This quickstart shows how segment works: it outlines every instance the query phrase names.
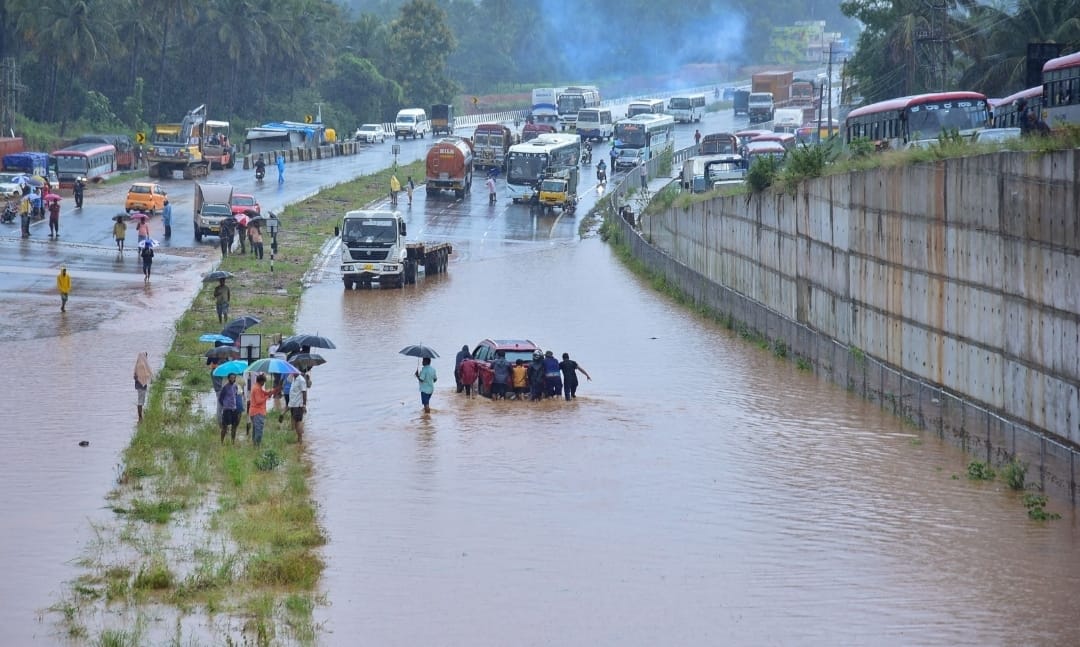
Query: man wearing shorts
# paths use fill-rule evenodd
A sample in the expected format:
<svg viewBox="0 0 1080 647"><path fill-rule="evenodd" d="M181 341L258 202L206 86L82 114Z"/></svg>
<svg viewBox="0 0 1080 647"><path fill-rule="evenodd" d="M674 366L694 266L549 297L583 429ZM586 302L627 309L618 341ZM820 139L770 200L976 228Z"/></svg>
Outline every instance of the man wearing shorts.
<svg viewBox="0 0 1080 647"><path fill-rule="evenodd" d="M430 413L430 401L434 388L434 384L437 380L436 370L431 365L431 359L426 357L422 359L422 368L413 373L418 380L421 400L425 413Z"/></svg>
<svg viewBox="0 0 1080 647"><path fill-rule="evenodd" d="M297 437L297 443L301 443L303 435L303 420L306 410L308 395L308 385L305 372L292 377L292 383L289 390L288 403L293 423L293 427Z"/></svg>
<svg viewBox="0 0 1080 647"><path fill-rule="evenodd" d="M231 427L231 439L235 445L236 433L240 417L240 402L239 387L236 382L236 374L228 374L227 383L223 384L218 396L218 401L221 406L220 436L223 445L226 436L227 428Z"/></svg>
<svg viewBox="0 0 1080 647"><path fill-rule="evenodd" d="M216 312L220 323L225 322L228 316L229 306L229 302L231 298L231 292L229 288L226 284L224 277L219 281L219 285L215 287L213 294L216 305Z"/></svg>

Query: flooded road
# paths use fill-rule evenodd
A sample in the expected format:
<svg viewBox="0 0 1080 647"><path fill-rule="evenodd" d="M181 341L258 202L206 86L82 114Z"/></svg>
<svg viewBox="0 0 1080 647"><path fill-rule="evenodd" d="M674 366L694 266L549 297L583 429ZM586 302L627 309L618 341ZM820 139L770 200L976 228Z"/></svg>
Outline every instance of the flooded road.
<svg viewBox="0 0 1080 647"><path fill-rule="evenodd" d="M330 539L324 585L331 605L318 611L327 626L326 644L478 644L1065 644L1073 641L1079 609L1080 535L1072 510L1058 505L1065 519L1045 525L1029 522L1016 494L965 479L967 456L729 332L687 313L629 274L596 238L578 242L570 227L555 226L541 242L507 221L492 221L474 201L456 212L428 207L409 226L456 245L450 271L403 290L345 291L332 271L306 293L297 328L328 336L339 345L313 373L309 433L318 497ZM497 402L454 394L453 354L485 338L527 338L557 354L568 351L595 379L582 384L577 401ZM396 353L403 345L423 342L442 352L432 415L422 415L412 360ZM524 219L528 210L517 205L505 217Z"/></svg>
<svg viewBox="0 0 1080 647"><path fill-rule="evenodd" d="M454 243L450 271L401 290L344 292L333 262L304 298L297 329L326 335L339 344L315 372L308 435L317 496L330 541L323 585L330 605L316 609L331 645L612 644L1069 644L1079 612L1080 534L1073 511L1054 505L1066 518L1043 526L1028 521L1015 495L964 479L966 456L671 303L625 270L601 241L577 238L577 218L535 215L522 205L487 205L478 179L468 201L418 198L407 216L414 237ZM0 290L5 298L3 351L22 406L12 407L0 444L4 465L0 482L10 496L0 540L3 570L0 611L9 644L56 644L55 627L37 615L58 598L96 524L112 517L105 498L135 418L131 371L136 352L148 349L156 366L208 260L195 249L165 250L154 262L162 275L146 288L133 260L115 261L105 226L115 207L100 203L66 228L64 242L0 240ZM523 337L578 360L595 380L582 383L577 401L495 402L453 394L452 359L457 349L486 337ZM389 145L344 163L290 167L286 187L256 194L271 209L329 183L387 165ZM412 360L396 354L399 347L421 341L443 352L432 415L421 415ZM72 268L76 288L66 317L59 317L54 278L60 262ZM192 246L189 220L176 214L175 246ZM403 153L422 154L429 142L403 143ZM222 176L248 189L250 171ZM191 184L174 181L186 201ZM694 131L680 126L680 144Z"/></svg>

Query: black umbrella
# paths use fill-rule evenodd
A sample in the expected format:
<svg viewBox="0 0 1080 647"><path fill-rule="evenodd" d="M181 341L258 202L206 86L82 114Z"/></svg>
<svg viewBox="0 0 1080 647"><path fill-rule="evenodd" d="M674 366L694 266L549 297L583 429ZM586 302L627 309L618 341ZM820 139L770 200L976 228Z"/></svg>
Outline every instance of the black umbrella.
<svg viewBox="0 0 1080 647"><path fill-rule="evenodd" d="M304 347L312 347L328 349L336 349L335 344L327 338L317 335L301 334L297 334L284 339L278 347L278 352L286 353L290 353L301 350Z"/></svg>
<svg viewBox="0 0 1080 647"><path fill-rule="evenodd" d="M232 321L231 321L222 329L221 334L238 340L240 334L248 328L261 322L259 318L249 315L244 315Z"/></svg>
<svg viewBox="0 0 1080 647"><path fill-rule="evenodd" d="M422 358L438 358L439 354L433 349L422 344L416 344L407 346L400 350L399 353L408 356Z"/></svg>
<svg viewBox="0 0 1080 647"><path fill-rule="evenodd" d="M234 346L226 345L221 345L206 351L205 356L209 358L235 358L240 356L240 349Z"/></svg>
<svg viewBox="0 0 1080 647"><path fill-rule="evenodd" d="M300 353L292 356L288 362L302 370L321 365L326 363L326 361L321 355L312 353Z"/></svg>
<svg viewBox="0 0 1080 647"><path fill-rule="evenodd" d="M244 215L247 215L250 219L263 218L262 214L257 211L253 209L245 209L243 212Z"/></svg>
<svg viewBox="0 0 1080 647"><path fill-rule="evenodd" d="M203 281L204 283L217 281L221 279L227 279L233 277L233 274L229 272L221 270L217 270L209 273L204 277Z"/></svg>

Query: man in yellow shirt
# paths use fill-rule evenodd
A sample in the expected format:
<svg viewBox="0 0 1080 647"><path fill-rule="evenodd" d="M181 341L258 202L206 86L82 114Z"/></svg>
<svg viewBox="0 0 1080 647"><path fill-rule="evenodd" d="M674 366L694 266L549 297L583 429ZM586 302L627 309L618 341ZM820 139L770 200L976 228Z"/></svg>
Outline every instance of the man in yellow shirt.
<svg viewBox="0 0 1080 647"><path fill-rule="evenodd" d="M65 266L61 266L60 271L56 279L57 287L61 297L61 312L66 312L66 306L71 288L71 278L67 271Z"/></svg>

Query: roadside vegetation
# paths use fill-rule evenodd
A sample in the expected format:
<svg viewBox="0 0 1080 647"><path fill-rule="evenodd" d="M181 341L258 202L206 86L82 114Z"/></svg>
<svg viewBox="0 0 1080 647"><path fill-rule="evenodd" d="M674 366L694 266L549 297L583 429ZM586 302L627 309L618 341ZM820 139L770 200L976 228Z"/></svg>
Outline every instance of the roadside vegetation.
<svg viewBox="0 0 1080 647"><path fill-rule="evenodd" d="M241 427L237 443L220 444L209 371L203 354L210 346L197 340L200 334L219 331L210 284L199 289L189 310L175 324L175 340L151 386L146 409L118 468L117 485L109 497L116 521L95 528L97 538L78 562L84 570L52 608L66 636L99 644L138 645L172 640L176 644L315 644L319 633L312 611L322 602L315 588L325 566L318 550L326 541L309 483L311 467L286 418L282 421L271 411L261 448L255 449ZM230 255L219 267L232 273L230 316L255 315L263 321L255 328L266 345L274 334L290 335L311 261L346 210L360 207L386 195L390 169L327 190L280 213L279 251L271 274L268 258L258 262L250 255ZM423 173L422 161L396 170L399 175ZM181 626L205 626L198 635L181 635ZM180 622L186 616L199 616L201 623Z"/></svg>

